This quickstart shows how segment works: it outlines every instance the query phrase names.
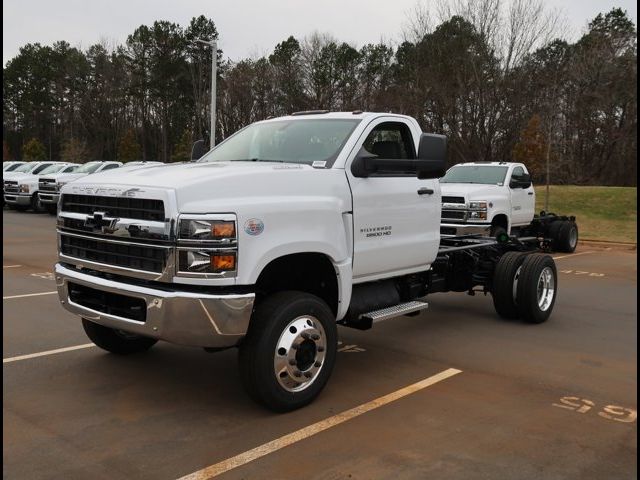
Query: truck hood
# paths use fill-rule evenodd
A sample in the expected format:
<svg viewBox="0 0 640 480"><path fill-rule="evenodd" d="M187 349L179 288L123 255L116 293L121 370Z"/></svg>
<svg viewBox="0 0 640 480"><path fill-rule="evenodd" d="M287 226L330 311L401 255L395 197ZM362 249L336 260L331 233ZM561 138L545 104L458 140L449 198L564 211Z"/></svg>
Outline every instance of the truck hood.
<svg viewBox="0 0 640 480"><path fill-rule="evenodd" d="M443 196L462 196L469 200L486 200L486 198L480 198L486 196L491 196L499 195L500 191L504 188L503 186L483 184L453 183L441 183L441 191Z"/></svg>
<svg viewBox="0 0 640 480"><path fill-rule="evenodd" d="M138 189L136 196L144 197L144 189L149 193L160 190L171 191L181 213L232 212L241 210L245 207L255 209L273 202L285 202L302 204L321 197L326 201L339 200L341 212L350 210L350 195L344 171L339 169L317 169L308 165L265 162L236 162L223 162L173 164L126 169L115 169L91 175L65 186L61 193L95 192L112 190Z"/></svg>

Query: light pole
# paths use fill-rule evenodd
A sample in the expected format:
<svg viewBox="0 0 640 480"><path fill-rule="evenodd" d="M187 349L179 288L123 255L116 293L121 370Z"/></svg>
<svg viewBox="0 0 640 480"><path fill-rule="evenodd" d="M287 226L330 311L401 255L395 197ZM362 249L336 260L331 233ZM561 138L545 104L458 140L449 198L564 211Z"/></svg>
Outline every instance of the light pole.
<svg viewBox="0 0 640 480"><path fill-rule="evenodd" d="M210 118L210 126L211 124L210 137L211 147L215 146L215 135L216 113L216 93L217 59L217 41L214 39L208 41L201 39L196 39L197 42L210 46L212 50L212 62L211 85L211 95Z"/></svg>

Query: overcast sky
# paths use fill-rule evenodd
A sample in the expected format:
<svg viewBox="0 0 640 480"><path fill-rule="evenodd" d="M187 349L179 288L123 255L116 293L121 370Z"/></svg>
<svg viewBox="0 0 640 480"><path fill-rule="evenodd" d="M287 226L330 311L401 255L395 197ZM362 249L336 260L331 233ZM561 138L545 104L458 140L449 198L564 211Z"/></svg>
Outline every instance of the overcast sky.
<svg viewBox="0 0 640 480"><path fill-rule="evenodd" d="M223 50L225 58L237 59L269 53L275 45L290 35L301 38L316 30L330 33L339 39L359 46L381 40L398 40L409 13L419 1L430 3L426 0L260 0L91 0L3 0L3 64L16 55L20 46L36 42L49 45L58 40L66 40L73 46L85 48L102 40L123 44L128 34L141 24L151 25L155 20L169 20L185 27L192 17L202 14L213 19L220 34L219 48ZM626 10L637 25L637 8L635 0L546 0L548 7L562 9L569 27L567 39L575 39L594 16L618 6Z"/></svg>

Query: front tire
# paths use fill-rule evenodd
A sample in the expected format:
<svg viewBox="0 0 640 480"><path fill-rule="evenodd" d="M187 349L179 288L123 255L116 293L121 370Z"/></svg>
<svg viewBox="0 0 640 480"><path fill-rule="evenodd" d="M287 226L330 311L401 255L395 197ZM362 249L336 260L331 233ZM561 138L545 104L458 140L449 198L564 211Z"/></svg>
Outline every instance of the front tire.
<svg viewBox="0 0 640 480"><path fill-rule="evenodd" d="M31 198L31 200L30 205L32 210L36 213L42 212L43 211L43 207L38 195L38 193L34 193Z"/></svg>
<svg viewBox="0 0 640 480"><path fill-rule="evenodd" d="M270 409L279 412L291 411L305 406L315 399L326 385L335 363L337 348L337 329L334 314L323 300L311 294L293 291L286 291L273 294L257 306L252 318L248 333L240 347L239 358L241 378L246 390L253 399Z"/></svg>
<svg viewBox="0 0 640 480"><path fill-rule="evenodd" d="M82 324L86 334L93 343L104 350L117 354L124 355L146 351L152 347L157 341L156 339L128 333L100 325L82 318Z"/></svg>
<svg viewBox="0 0 640 480"><path fill-rule="evenodd" d="M523 261L517 288L517 304L522 318L529 323L543 323L548 319L553 309L557 293L557 271L555 263L551 256L543 254L530 254Z"/></svg>

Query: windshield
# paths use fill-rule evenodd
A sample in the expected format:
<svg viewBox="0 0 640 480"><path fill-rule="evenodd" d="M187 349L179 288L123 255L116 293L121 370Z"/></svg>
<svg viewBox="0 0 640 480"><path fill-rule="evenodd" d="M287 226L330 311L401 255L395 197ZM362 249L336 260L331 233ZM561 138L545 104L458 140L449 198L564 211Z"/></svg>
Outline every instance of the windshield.
<svg viewBox="0 0 640 480"><path fill-rule="evenodd" d="M20 167L26 164L22 163L14 163L16 164L9 165L4 171L8 172L17 170Z"/></svg>
<svg viewBox="0 0 640 480"><path fill-rule="evenodd" d="M205 155L199 162L228 161L246 161L279 162L306 164L310 165L314 162L325 162L330 165L336 158L340 150L360 120L356 119L306 119L302 120L285 120L253 124L233 135Z"/></svg>
<svg viewBox="0 0 640 480"><path fill-rule="evenodd" d="M27 163L22 165L14 170L14 172L28 173L35 169L38 165L38 164L34 162L35 163Z"/></svg>
<svg viewBox="0 0 640 480"><path fill-rule="evenodd" d="M99 168L102 163L103 162L90 162L83 165L76 169L73 173L85 173L89 174L94 172Z"/></svg>
<svg viewBox="0 0 640 480"><path fill-rule="evenodd" d="M440 179L440 183L456 183L479 184L487 184L500 185L504 183L505 178L508 167L496 166L471 166L455 166L448 170L444 177Z"/></svg>
<svg viewBox="0 0 640 480"><path fill-rule="evenodd" d="M40 175L50 174L53 173L58 172L64 168L65 168L65 165L64 165L55 164L48 167L47 167L40 172Z"/></svg>

